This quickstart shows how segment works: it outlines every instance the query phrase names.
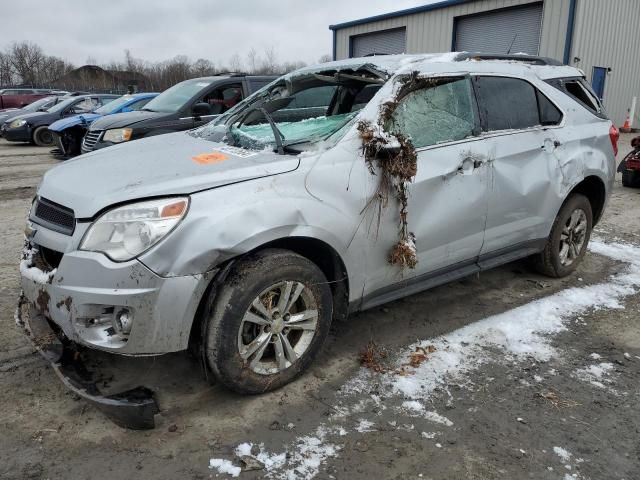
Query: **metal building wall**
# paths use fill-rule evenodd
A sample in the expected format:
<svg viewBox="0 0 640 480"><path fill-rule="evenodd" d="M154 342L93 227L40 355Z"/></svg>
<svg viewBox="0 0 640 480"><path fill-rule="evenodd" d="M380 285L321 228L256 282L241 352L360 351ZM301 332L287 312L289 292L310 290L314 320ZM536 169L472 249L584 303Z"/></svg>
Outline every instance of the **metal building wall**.
<svg viewBox="0 0 640 480"><path fill-rule="evenodd" d="M431 53L452 51L454 17L526 4L535 2L535 0L476 0L435 10L381 20L336 30L336 59L349 58L349 37L353 35L400 27L407 27L407 53ZM544 0L543 25L541 35L540 55L548 56L562 61L566 34L570 0Z"/></svg>
<svg viewBox="0 0 640 480"><path fill-rule="evenodd" d="M570 58L570 64L584 70L588 80L592 80L594 66L613 69L606 79L604 95L604 102L610 116L616 125L623 126L633 96L640 97L640 0L577 0L575 26ZM637 109L634 127L640 127ZM579 62L574 62L575 57L581 58Z"/></svg>

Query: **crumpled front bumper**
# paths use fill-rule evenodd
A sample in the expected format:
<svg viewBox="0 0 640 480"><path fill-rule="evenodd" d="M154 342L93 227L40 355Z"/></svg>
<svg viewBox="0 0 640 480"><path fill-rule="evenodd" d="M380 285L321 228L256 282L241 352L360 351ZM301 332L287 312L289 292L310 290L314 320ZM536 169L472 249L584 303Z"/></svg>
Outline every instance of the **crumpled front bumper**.
<svg viewBox="0 0 640 480"><path fill-rule="evenodd" d="M51 365L53 369L65 386L100 410L115 423L124 428L140 430L145 429L151 429L155 427L154 415L160 411L153 393L150 389L141 386L124 392L110 395L103 395L92 376L83 365L76 345L56 334L43 315L38 313L26 299L21 294L16 315L16 323L30 339L36 349Z"/></svg>

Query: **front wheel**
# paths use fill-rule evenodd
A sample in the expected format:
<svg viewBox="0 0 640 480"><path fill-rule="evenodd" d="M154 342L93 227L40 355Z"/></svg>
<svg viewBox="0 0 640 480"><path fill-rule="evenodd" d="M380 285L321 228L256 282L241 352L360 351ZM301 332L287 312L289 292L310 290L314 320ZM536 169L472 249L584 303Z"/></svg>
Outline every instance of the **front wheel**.
<svg viewBox="0 0 640 480"><path fill-rule="evenodd" d="M324 274L312 261L290 251L277 249L268 249L247 257L237 263L225 282L216 294L205 318L207 325L204 341L207 362L216 379L230 389L242 393L256 394L276 389L290 382L306 370L318 354L328 334L332 316L332 295Z"/></svg>
<svg viewBox="0 0 640 480"><path fill-rule="evenodd" d="M539 272L545 275L557 278L564 277L574 272L585 256L592 229L593 217L590 201L582 194L573 194L565 202L561 208L555 220L544 250L534 258L534 265Z"/></svg>
<svg viewBox="0 0 640 480"><path fill-rule="evenodd" d="M54 143L54 138L52 132L48 128L48 126L41 126L36 128L33 134L33 142L38 146L52 146Z"/></svg>

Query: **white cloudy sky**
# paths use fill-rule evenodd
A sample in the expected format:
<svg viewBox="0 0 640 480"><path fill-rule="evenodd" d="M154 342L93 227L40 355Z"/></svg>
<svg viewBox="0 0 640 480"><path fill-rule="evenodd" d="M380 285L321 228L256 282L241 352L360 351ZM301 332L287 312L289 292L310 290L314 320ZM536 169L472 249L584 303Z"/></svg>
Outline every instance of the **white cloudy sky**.
<svg viewBox="0 0 640 480"><path fill-rule="evenodd" d="M260 52L272 46L275 50L279 61L301 60L314 63L321 55L331 53L332 38L328 25L434 2L434 0L219 0L114 0L104 1L56 0L32 0L28 2L18 2L8 9L3 9L0 31L0 49L4 49L13 42L27 40L41 45L47 53L65 58L79 65L92 56L99 63L122 59L124 49L129 49L135 57L153 61L164 60L183 53L193 59L206 58L216 63L226 63L235 52L244 57L253 46Z"/></svg>

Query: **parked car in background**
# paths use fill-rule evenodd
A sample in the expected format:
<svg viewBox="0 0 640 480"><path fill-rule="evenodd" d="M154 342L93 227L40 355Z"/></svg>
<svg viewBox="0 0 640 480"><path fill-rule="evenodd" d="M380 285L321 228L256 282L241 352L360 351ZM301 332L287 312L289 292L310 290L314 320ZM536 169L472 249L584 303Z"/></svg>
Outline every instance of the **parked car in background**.
<svg viewBox="0 0 640 480"><path fill-rule="evenodd" d="M64 157L71 157L80 154L82 140L90 124L94 121L104 116L120 113L138 111L146 105L151 100L156 97L159 93L139 93L131 95L125 95L91 112L63 118L52 123L49 128L53 135L54 141L59 148L53 152Z"/></svg>
<svg viewBox="0 0 640 480"><path fill-rule="evenodd" d="M119 97L120 95L102 94L69 97L44 112L36 112L19 115L10 121L5 121L0 128L2 135L6 140L18 142L32 142L39 146L50 146L54 144L53 134L48 130L49 125L62 118L83 113L89 113L103 105L105 105Z"/></svg>
<svg viewBox="0 0 640 480"><path fill-rule="evenodd" d="M35 101L23 108L19 109L15 108L0 111L0 126L4 123L16 117L27 113L42 112L47 110L64 99L64 97L54 96L48 96ZM0 127L0 138L2 135L2 130Z"/></svg>
<svg viewBox="0 0 640 480"><path fill-rule="evenodd" d="M250 94L261 88L277 77L271 76L254 76L235 75L231 76L219 76L190 79L177 84L163 92L149 103L140 111L111 115L93 122L89 128L82 144L82 153L141 138L190 129L205 124L218 115L226 111Z"/></svg>
<svg viewBox="0 0 640 480"><path fill-rule="evenodd" d="M11 88L0 90L0 109L13 108L22 108L39 99L45 97L53 95L50 90L40 89L16 88Z"/></svg>
<svg viewBox="0 0 640 480"><path fill-rule="evenodd" d="M202 128L146 139L87 154L84 161L61 164L45 173L28 217L28 240L20 269L24 294L18 322L30 322L30 338L45 351L59 374L60 360L69 342L115 354L136 355L163 354L195 346L216 381L240 393L261 393L286 385L308 368L321 350L332 320L528 256L541 273L557 278L573 273L586 254L592 228L601 219L614 183L618 133L580 70L549 59L519 55L484 58L481 54L441 54L359 57L304 68L282 77ZM142 398L140 389L104 399L97 387L76 392L106 409L124 408L139 429L153 425L154 400L148 391ZM178 104L171 93L154 99L156 109Z"/></svg>

